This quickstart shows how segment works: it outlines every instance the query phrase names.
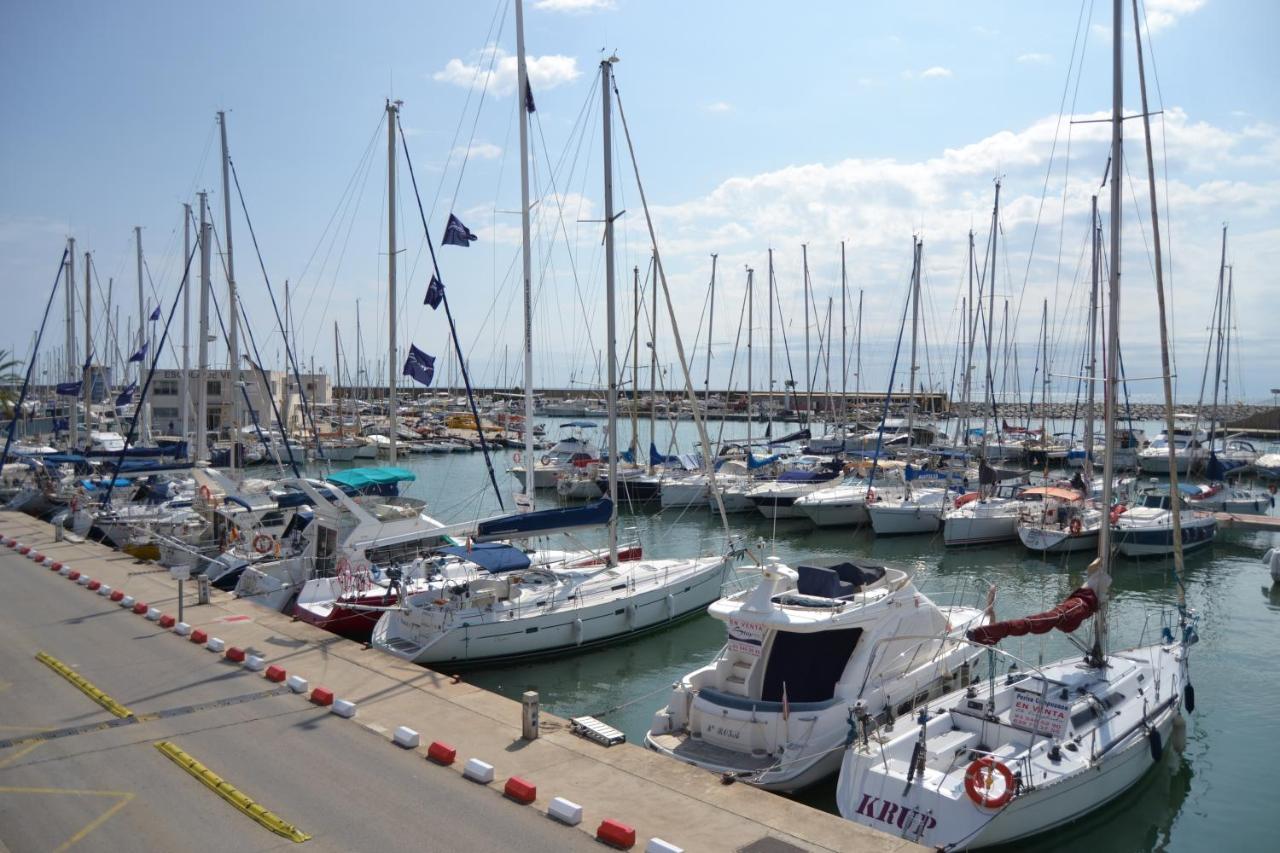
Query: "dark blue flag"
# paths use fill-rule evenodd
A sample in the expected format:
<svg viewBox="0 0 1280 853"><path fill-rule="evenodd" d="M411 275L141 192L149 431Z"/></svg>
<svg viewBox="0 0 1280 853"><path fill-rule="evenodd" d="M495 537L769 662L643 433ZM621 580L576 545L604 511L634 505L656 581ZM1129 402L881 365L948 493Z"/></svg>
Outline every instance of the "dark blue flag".
<svg viewBox="0 0 1280 853"><path fill-rule="evenodd" d="M121 393L117 396L115 406L120 407L127 406L132 402L133 396L137 388L137 383L133 382L124 388Z"/></svg>
<svg viewBox="0 0 1280 853"><path fill-rule="evenodd" d="M536 108L529 81L526 77L525 94L525 106L528 113L532 113L536 112Z"/></svg>
<svg viewBox="0 0 1280 853"><path fill-rule="evenodd" d="M148 344L144 343L138 351L131 355L128 361L130 363L137 362L141 363L145 360Z"/></svg>
<svg viewBox="0 0 1280 853"><path fill-rule="evenodd" d="M428 305L434 309L438 308L444 296L444 287L437 277L433 275L427 289L424 301L424 305Z"/></svg>
<svg viewBox="0 0 1280 853"><path fill-rule="evenodd" d="M403 375L409 376L425 386L430 386L434 375L434 357L423 352L411 343L409 353L402 371Z"/></svg>
<svg viewBox="0 0 1280 853"><path fill-rule="evenodd" d="M151 314L149 320L154 322L160 320L161 316L161 310L158 304Z"/></svg>
<svg viewBox="0 0 1280 853"><path fill-rule="evenodd" d="M82 393L83 385L82 380L72 382L60 383L56 385L56 394L60 396L78 396Z"/></svg>
<svg viewBox="0 0 1280 853"><path fill-rule="evenodd" d="M466 247L478 238L454 215L450 214L442 241L442 245L454 245Z"/></svg>

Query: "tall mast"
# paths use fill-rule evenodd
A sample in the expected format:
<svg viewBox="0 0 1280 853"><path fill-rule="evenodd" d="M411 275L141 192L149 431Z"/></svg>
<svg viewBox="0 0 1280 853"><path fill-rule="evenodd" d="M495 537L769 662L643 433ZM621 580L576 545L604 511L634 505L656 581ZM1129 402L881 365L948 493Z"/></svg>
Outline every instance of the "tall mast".
<svg viewBox="0 0 1280 853"><path fill-rule="evenodd" d="M184 277L182 282L183 296L183 308L182 371L180 381L180 398L181 436L183 441L189 441L190 415L190 270L191 249L190 244L191 204L184 204Z"/></svg>
<svg viewBox="0 0 1280 853"><path fill-rule="evenodd" d="M618 487L617 482L617 374L615 338L614 235L613 186L611 146L611 66L618 58L614 56L601 62L604 203L607 337L607 411L608 415L607 438L609 450L608 465L609 498L612 506L608 527L609 566L616 566L618 561L617 518Z"/></svg>
<svg viewBox="0 0 1280 853"><path fill-rule="evenodd" d="M973 352L975 344L977 321L980 306L974 301L974 274L976 266L974 232L970 229L968 237L968 268L967 273L968 285L967 310L965 335L967 339L963 383L964 416L962 422L962 442L967 446L971 425L971 384L973 369Z"/></svg>
<svg viewBox="0 0 1280 853"><path fill-rule="evenodd" d="M1163 262L1158 212L1158 203L1150 127L1150 117L1145 82L1145 74L1137 0L1133 0L1135 41L1142 111L1156 280L1158 313L1160 328L1162 371L1167 433L1171 439L1168 443L1170 468L1169 473L1170 494L1173 511L1171 515L1174 564L1178 580L1179 604L1183 605L1185 590L1181 582L1184 569L1181 523L1182 500L1178 485L1178 474L1176 462L1176 444L1173 440L1175 422L1170 357L1163 277ZM1121 22L1120 0L1116 0L1115 23L1113 41L1119 57Z"/></svg>
<svg viewBox="0 0 1280 853"><path fill-rule="evenodd" d="M336 398L336 393L341 381L341 353L339 339L338 323L335 319L334 326L334 375L332 385ZM341 406L340 403L336 408L338 423L338 434L340 439L345 438L345 426L343 422Z"/></svg>
<svg viewBox="0 0 1280 853"><path fill-rule="evenodd" d="M807 244L802 244L803 272L803 291L805 326L805 356L806 390L806 409L804 421L807 426L813 411L811 359L810 346L810 306L809 291L810 283L807 259Z"/></svg>
<svg viewBox="0 0 1280 853"><path fill-rule="evenodd" d="M841 374L841 423L842 429L847 421L847 380L848 376L847 341L847 306L848 298L845 241L841 240L841 294L842 298L841 311L841 348L840 352Z"/></svg>
<svg viewBox="0 0 1280 853"><path fill-rule="evenodd" d="M920 270L923 241L913 237L912 309L912 328L910 374L908 396L907 448L913 447L913 439L915 404L915 382L918 369L917 358L917 343L919 312L920 282L921 275Z"/></svg>
<svg viewBox="0 0 1280 853"><path fill-rule="evenodd" d="M860 387L861 369L862 365L861 360L862 326L863 301L864 291L860 288L859 293L856 326L855 380L855 396L859 398L860 405Z"/></svg>
<svg viewBox="0 0 1280 853"><path fill-rule="evenodd" d="M658 295L656 260L652 260L650 265L653 270L652 283L652 299L650 341L650 405L649 434L651 447L656 447L657 371L658 360L656 350ZM649 474L653 473L652 457L649 455Z"/></svg>
<svg viewBox="0 0 1280 853"><path fill-rule="evenodd" d="M640 306L640 295L638 265L633 267L633 306L634 310L632 358L631 405L630 409L632 430L630 447L633 455L633 460L639 458L638 425L638 407L639 403L638 388L639 375L638 354Z"/></svg>
<svg viewBox="0 0 1280 853"><path fill-rule="evenodd" d="M1104 456L1102 510L1109 513L1113 500L1114 462L1114 441L1118 371L1118 355L1121 240L1121 177L1124 173L1123 158L1123 112L1122 11L1121 0L1114 0L1112 36L1113 83L1112 128L1110 175L1110 257L1108 326L1104 393ZM1107 594L1112 546L1112 529L1105 517L1099 527L1099 558L1101 562L1101 576L1097 585L1098 610L1094 620L1094 643L1089 659L1093 666L1105 666L1108 633L1107 622L1108 605Z"/></svg>
<svg viewBox="0 0 1280 853"><path fill-rule="evenodd" d="M135 226L136 272L137 277L138 309L139 324L137 341L139 349L147 343L147 313L145 308L143 270L143 259L141 241L141 226ZM141 434L145 440L149 435L150 431L149 405L140 398L137 407L138 420L141 427ZM141 388L146 369L147 359L143 358L138 364L138 384Z"/></svg>
<svg viewBox="0 0 1280 853"><path fill-rule="evenodd" d="M1049 400L1049 389L1050 381L1049 377L1048 322L1048 301L1046 297L1043 301L1042 316L1042 354L1041 359L1043 372L1042 379L1042 396L1041 407L1042 411L1041 430L1041 442L1045 452L1045 472L1047 473L1049 465L1048 451L1049 437L1047 431L1047 419Z"/></svg>
<svg viewBox="0 0 1280 853"><path fill-rule="evenodd" d="M747 407L746 445L748 454L750 454L751 440L751 428L753 416L753 399L752 395L753 373L752 331L753 319L753 284L754 270L748 267L747 272Z"/></svg>
<svg viewBox="0 0 1280 853"><path fill-rule="evenodd" d="M1096 375L1096 337L1098 306L1100 236L1097 208L1097 195L1091 197L1091 284L1089 314L1089 330L1088 337L1089 357L1087 394L1084 430L1084 448L1085 452L1084 467L1082 476L1087 484L1093 480L1094 442L1094 418Z"/></svg>
<svg viewBox="0 0 1280 853"><path fill-rule="evenodd" d="M82 388L85 410L85 430L86 438L90 438L93 427L92 412L92 378L91 363L93 354L92 343L92 314L91 263L91 255L87 250L84 254L84 327L85 357L82 373Z"/></svg>
<svg viewBox="0 0 1280 853"><path fill-rule="evenodd" d="M196 430L196 447L192 458L196 461L207 458L208 386L209 307L211 248L207 193L199 192L200 221L198 238L200 243L200 292L198 322L198 366Z"/></svg>
<svg viewBox="0 0 1280 853"><path fill-rule="evenodd" d="M66 309L64 367L62 373L74 380L76 373L77 361L75 353L76 346L75 331L75 277L74 273L75 239L69 237L66 265L67 283L65 301ZM69 440L72 450L79 444L78 412L78 399L69 404L68 425Z"/></svg>
<svg viewBox="0 0 1280 853"><path fill-rule="evenodd" d="M1227 226L1223 225L1223 229L1217 301L1218 320L1214 333L1216 340L1215 377L1213 399L1209 429L1209 448L1212 455L1216 435L1219 389L1222 377L1223 333L1226 322L1226 304L1224 292L1226 273L1225 257L1227 237Z"/></svg>
<svg viewBox="0 0 1280 853"><path fill-rule="evenodd" d="M766 434L771 436L772 418L774 407L774 340L773 336L774 328L774 290L775 284L773 258L773 251L770 247L768 251L768 361L768 420Z"/></svg>
<svg viewBox="0 0 1280 853"><path fill-rule="evenodd" d="M712 338L714 326L714 314L716 271L718 254L712 253L712 271L710 285L706 359L706 371L704 381L704 408L709 406L710 394L709 388L712 353Z"/></svg>
<svg viewBox="0 0 1280 853"><path fill-rule="evenodd" d="M396 374L396 311L397 307L396 284L396 223L395 216L396 184L395 129L400 101L394 102L388 100L386 104L388 140L388 277L389 333L388 383L389 443L389 458L391 465L397 462L398 424Z"/></svg>
<svg viewBox="0 0 1280 853"><path fill-rule="evenodd" d="M533 423L534 413L532 313L530 193L528 167L528 114L527 107L529 95L524 34L522 0L516 0L515 7L517 51L517 65L519 94L516 100L519 117L522 251L525 413L524 448L526 467L524 490L529 511L534 508L534 448ZM617 451L610 445L610 455Z"/></svg>
<svg viewBox="0 0 1280 853"><path fill-rule="evenodd" d="M999 205L1001 182L996 178L991 231L992 250L989 270L990 274L987 279L989 307L987 316L986 347L986 371L984 385L984 410L982 442L984 450L982 456L985 460L985 448L988 441L988 418L994 406L994 374L992 366L992 346L994 335L995 311L995 290ZM991 423L991 429L997 429L999 424Z"/></svg>
<svg viewBox="0 0 1280 853"><path fill-rule="evenodd" d="M238 330L239 322L239 308L235 275L232 230L230 180L230 158L228 146L225 111L218 111L222 156L222 179L224 218L225 264L229 301L228 320L228 356L229 382L231 398L231 447L229 468L234 472L238 466L240 450L240 428L242 416L240 382L240 359Z"/></svg>

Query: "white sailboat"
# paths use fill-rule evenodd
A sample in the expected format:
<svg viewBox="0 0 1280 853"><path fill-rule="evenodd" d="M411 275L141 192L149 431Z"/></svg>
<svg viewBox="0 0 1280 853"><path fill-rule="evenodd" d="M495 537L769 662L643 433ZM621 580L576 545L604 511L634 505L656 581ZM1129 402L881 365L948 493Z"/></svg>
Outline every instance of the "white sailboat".
<svg viewBox="0 0 1280 853"><path fill-rule="evenodd" d="M1194 618L1180 598L1175 617L1154 644L1118 651L1108 649L1107 603L1110 586L1111 528L1102 526L1098 554L1083 585L1051 611L983 626L968 634L974 642L991 647L986 663L988 675L922 710L914 727L892 732L861 724L845 750L836 802L843 817L939 850L968 849L1018 841L1079 820L1136 784L1161 757L1185 704L1192 711L1194 699L1187 672L1188 649L1196 640ZM1093 616L1093 642L1082 655L1039 666L1018 660L993 646L1005 637L1075 630ZM1106 381L1107 440L1112 436L1116 395L1120 250L1120 179L1111 178L1111 279ZM1114 76L1112 123L1112 175L1122 175L1122 5L1115 0L1112 29ZM1114 460L1109 440L1105 442L1103 504L1110 504ZM1017 663L1002 677L996 677L997 654ZM1166 406L1172 399L1166 371ZM1162 342L1165 310L1160 302ZM1181 571L1180 549L1174 555Z"/></svg>

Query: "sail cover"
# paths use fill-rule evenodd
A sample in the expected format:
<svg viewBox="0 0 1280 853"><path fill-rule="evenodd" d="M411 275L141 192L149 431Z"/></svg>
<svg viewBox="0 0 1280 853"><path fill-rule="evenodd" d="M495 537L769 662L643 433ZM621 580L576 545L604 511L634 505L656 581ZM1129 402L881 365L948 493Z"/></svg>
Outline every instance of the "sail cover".
<svg viewBox="0 0 1280 853"><path fill-rule="evenodd" d="M576 508L554 509L505 516L478 522L474 539L479 542L499 539L549 535L584 527L600 526L608 523L613 513L613 505L607 497Z"/></svg>
<svg viewBox="0 0 1280 853"><path fill-rule="evenodd" d="M1061 603L1049 611L1016 619L1001 621L971 629L967 633L968 639L981 645L993 645L1008 636L1023 636L1029 633L1040 635L1055 629L1068 633L1077 629L1084 621L1098 609L1098 597L1094 590L1086 586L1075 590Z"/></svg>

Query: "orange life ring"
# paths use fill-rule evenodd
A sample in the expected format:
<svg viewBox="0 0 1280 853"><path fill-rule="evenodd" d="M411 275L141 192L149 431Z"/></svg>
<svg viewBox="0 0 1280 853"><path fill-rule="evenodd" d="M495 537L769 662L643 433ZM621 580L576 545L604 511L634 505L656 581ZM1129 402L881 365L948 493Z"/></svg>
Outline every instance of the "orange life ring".
<svg viewBox="0 0 1280 853"><path fill-rule="evenodd" d="M1013 798L1015 785L1012 773L1007 766L990 756L984 756L972 762L965 772L964 783L966 793L975 804L990 809L1001 808ZM1003 790L993 796L992 788L997 776L1003 781Z"/></svg>
<svg viewBox="0 0 1280 853"><path fill-rule="evenodd" d="M252 544L254 551L260 554L265 554L271 551L273 547L273 538L264 531L255 535Z"/></svg>
<svg viewBox="0 0 1280 853"><path fill-rule="evenodd" d="M1115 525L1118 521L1121 515L1127 512L1127 506L1123 504L1119 504L1112 509L1109 516L1111 524Z"/></svg>
<svg viewBox="0 0 1280 853"><path fill-rule="evenodd" d="M1072 518L1069 527L1071 536L1077 536L1081 534L1083 527L1082 522L1080 518Z"/></svg>
<svg viewBox="0 0 1280 853"><path fill-rule="evenodd" d="M206 502L210 500L212 494L210 488L206 485L201 485L199 489L199 494L202 500Z"/></svg>
<svg viewBox="0 0 1280 853"><path fill-rule="evenodd" d="M955 499L954 506L956 508L962 507L978 498L979 496L977 492L969 492Z"/></svg>

